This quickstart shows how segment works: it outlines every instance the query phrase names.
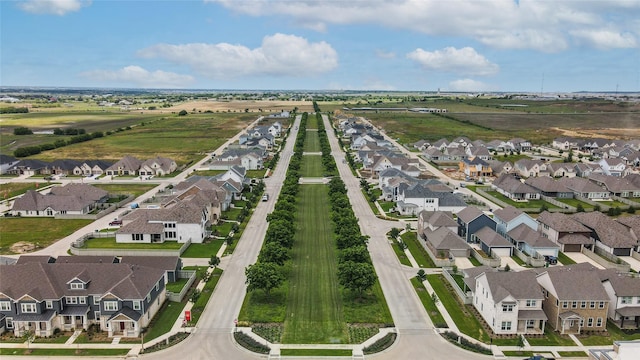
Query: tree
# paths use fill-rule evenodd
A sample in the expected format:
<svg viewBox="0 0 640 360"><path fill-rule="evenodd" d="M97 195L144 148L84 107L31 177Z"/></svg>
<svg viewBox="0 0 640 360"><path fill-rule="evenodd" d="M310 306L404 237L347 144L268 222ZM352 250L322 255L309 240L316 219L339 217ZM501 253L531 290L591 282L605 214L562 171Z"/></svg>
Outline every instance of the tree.
<svg viewBox="0 0 640 360"><path fill-rule="evenodd" d="M426 280L427 278L426 273L424 269L420 269L417 273L417 278L422 282Z"/></svg>
<svg viewBox="0 0 640 360"><path fill-rule="evenodd" d="M390 238L396 239L399 235L400 233L400 229L395 227L390 230L389 235L392 237Z"/></svg>
<svg viewBox="0 0 640 360"><path fill-rule="evenodd" d="M504 270L505 272L509 272L511 269L509 264L506 264L504 268Z"/></svg>
<svg viewBox="0 0 640 360"><path fill-rule="evenodd" d="M220 262L220 258L216 256L211 256L211 259L209 261L209 265L213 267L216 267Z"/></svg>
<svg viewBox="0 0 640 360"><path fill-rule="evenodd" d="M338 265L338 280L340 284L346 288L356 292L360 295L365 291L371 288L375 283L378 278L372 265L368 263L358 263L351 261L346 261Z"/></svg>
<svg viewBox="0 0 640 360"><path fill-rule="evenodd" d="M436 293L434 291L431 295L432 302L436 305L438 304L439 300L439 299Z"/></svg>
<svg viewBox="0 0 640 360"><path fill-rule="evenodd" d="M271 242L265 244L260 252L258 259L261 262L267 262L274 263L278 265L282 265L290 258L290 254L288 249L276 242Z"/></svg>
<svg viewBox="0 0 640 360"><path fill-rule="evenodd" d="M583 206L581 205L583 204L578 203L580 204L577 204L576 208L576 212L584 212L585 210Z"/></svg>
<svg viewBox="0 0 640 360"><path fill-rule="evenodd" d="M187 111L183 109L184 110L182 110L177 114L180 116L184 116L188 114L188 112Z"/></svg>
<svg viewBox="0 0 640 360"><path fill-rule="evenodd" d="M16 127L15 129L14 127L13 134L16 135L29 135L33 134L32 130L26 127Z"/></svg>
<svg viewBox="0 0 640 360"><path fill-rule="evenodd" d="M370 257L368 251L366 247L362 245L346 248L340 251L338 256L341 262L351 261L359 263L364 262L370 262Z"/></svg>
<svg viewBox="0 0 640 360"><path fill-rule="evenodd" d="M258 262L249 266L245 270L247 289L250 292L259 289L264 291L267 296L269 296L271 291L272 290L278 287L284 282L285 278L283 271L276 263L266 263Z"/></svg>
<svg viewBox="0 0 640 360"><path fill-rule="evenodd" d="M196 289L195 289L191 295L190 297L190 301L193 303L195 303L197 301L201 294L200 290Z"/></svg>

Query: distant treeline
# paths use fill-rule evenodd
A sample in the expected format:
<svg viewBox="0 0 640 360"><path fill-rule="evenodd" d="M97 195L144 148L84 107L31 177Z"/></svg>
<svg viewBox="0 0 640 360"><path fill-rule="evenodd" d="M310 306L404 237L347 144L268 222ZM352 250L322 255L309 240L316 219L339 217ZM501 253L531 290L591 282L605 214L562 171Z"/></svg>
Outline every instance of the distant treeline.
<svg viewBox="0 0 640 360"><path fill-rule="evenodd" d="M29 113L29 109L26 107L2 107L4 108L0 108L0 114L11 113Z"/></svg>
<svg viewBox="0 0 640 360"><path fill-rule="evenodd" d="M51 150L73 144L88 141L96 138L100 138L104 136L104 132L93 132L95 133L78 135L72 137L67 140L61 139L57 140L53 143L31 146L17 148L13 153L15 157L20 158L38 154L42 152L42 151Z"/></svg>

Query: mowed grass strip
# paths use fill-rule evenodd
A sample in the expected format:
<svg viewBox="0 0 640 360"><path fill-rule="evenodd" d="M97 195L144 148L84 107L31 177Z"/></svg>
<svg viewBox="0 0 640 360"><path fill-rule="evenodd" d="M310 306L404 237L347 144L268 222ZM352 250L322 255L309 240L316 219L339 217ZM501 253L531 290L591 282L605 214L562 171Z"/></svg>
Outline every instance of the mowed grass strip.
<svg viewBox="0 0 640 360"><path fill-rule="evenodd" d="M323 170L322 159L320 155L305 155L302 162L301 166L300 173L302 177L323 177Z"/></svg>
<svg viewBox="0 0 640 360"><path fill-rule="evenodd" d="M329 214L328 189L323 185L304 185L300 187L295 242L292 252L292 265L289 282L289 293L284 325L283 343L346 343L348 338L346 324L343 319L342 301L337 278L337 256Z"/></svg>
<svg viewBox="0 0 640 360"><path fill-rule="evenodd" d="M13 254L10 249L12 245L18 242L26 242L35 244L41 248L47 247L60 239L69 235L92 222L92 220L76 219L33 218L21 217L5 218L0 216L0 227L1 231L0 240L0 254Z"/></svg>
<svg viewBox="0 0 640 360"><path fill-rule="evenodd" d="M310 130L312 131L306 131L305 138L304 148L303 152L320 152L321 150L320 144L319 141L318 131L314 130Z"/></svg>

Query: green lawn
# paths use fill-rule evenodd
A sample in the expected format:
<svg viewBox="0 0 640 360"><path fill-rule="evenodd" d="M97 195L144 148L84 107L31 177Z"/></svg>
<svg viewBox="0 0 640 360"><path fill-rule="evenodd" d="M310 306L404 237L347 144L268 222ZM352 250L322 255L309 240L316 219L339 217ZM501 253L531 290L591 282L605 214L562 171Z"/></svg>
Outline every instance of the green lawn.
<svg viewBox="0 0 640 360"><path fill-rule="evenodd" d="M121 356L126 355L129 351L129 349L87 349L77 348L64 349L32 349L28 350L23 348L19 349L5 348L0 348L0 355L6 356L15 355L25 355L45 357L46 356L87 356L91 357L104 356Z"/></svg>
<svg viewBox="0 0 640 360"><path fill-rule="evenodd" d="M450 291L447 286L448 284L443 275L427 275L427 279L433 288L441 302L453 320L460 331L487 344L490 340L489 334L485 331L483 329L478 319L471 313L467 307L459 301L457 295Z"/></svg>
<svg viewBox="0 0 640 360"><path fill-rule="evenodd" d="M576 264L576 262L572 259L562 252L559 252L558 255L558 261L563 265L569 265Z"/></svg>
<svg viewBox="0 0 640 360"><path fill-rule="evenodd" d="M19 182L14 183L13 182L7 183L0 184L0 199L2 200L11 198L22 194L29 190L35 190L39 187L45 186L44 184L38 183L26 183Z"/></svg>
<svg viewBox="0 0 640 360"><path fill-rule="evenodd" d="M590 204L579 200L574 198L569 199L565 198L556 198L556 200L568 205L575 207L576 207L581 204L584 209L593 209L593 205Z"/></svg>
<svg viewBox="0 0 640 360"><path fill-rule="evenodd" d="M337 256L331 224L327 188L323 185L305 185L300 187L296 228L295 246L292 250L292 269L289 280L289 292L284 324L283 343L320 343L347 342L348 337L346 325L343 315L343 306L337 276Z"/></svg>
<svg viewBox="0 0 640 360"><path fill-rule="evenodd" d="M446 328L448 327L444 318L438 309L431 296L427 291L423 284L419 281L417 277L415 277L410 280L431 320L435 327L440 328Z"/></svg>
<svg viewBox="0 0 640 360"><path fill-rule="evenodd" d="M200 295L193 305L191 311L192 316L191 320L188 324L188 326L195 326L203 312L205 307L213 293L214 290L223 272L223 270L219 268L215 268L212 272L211 276L209 280L204 286Z"/></svg>
<svg viewBox="0 0 640 360"><path fill-rule="evenodd" d="M580 336L578 337L581 343L586 346L611 345L614 341L631 340L640 340L640 330L630 331L624 332L617 327L616 325L609 321L607 323L607 335L598 335Z"/></svg>
<svg viewBox="0 0 640 360"><path fill-rule="evenodd" d="M303 160L301 164L300 175L302 177L322 177L324 173L323 165L322 163L322 159L320 155L305 155Z"/></svg>
<svg viewBox="0 0 640 360"><path fill-rule="evenodd" d="M216 255L224 243L224 240L220 239L216 239L203 243L192 244L182 253L181 257L188 258L210 258Z"/></svg>
<svg viewBox="0 0 640 360"><path fill-rule="evenodd" d="M185 244L172 241L171 242L157 243L118 243L115 241L115 237L109 237L107 238L95 238L86 240L84 244L84 248L91 249L157 249L176 250Z"/></svg>
<svg viewBox="0 0 640 360"><path fill-rule="evenodd" d="M543 200L531 200L524 202L517 202L510 199L502 194L501 194L496 191L489 191L485 190L486 193L514 207L519 208L537 208L535 209L541 208L544 204L548 209L555 208L559 207Z"/></svg>
<svg viewBox="0 0 640 360"><path fill-rule="evenodd" d="M411 263L405 253L400 247L396 241L394 241L393 240L392 247L398 258L401 264L408 266L412 266Z"/></svg>
<svg viewBox="0 0 640 360"><path fill-rule="evenodd" d="M543 337L527 337L527 341L533 346L576 346L575 342L567 335L562 335L552 329L547 322L545 329Z"/></svg>
<svg viewBox="0 0 640 360"><path fill-rule="evenodd" d="M107 191L111 194L121 195L133 195L135 198L158 186L158 184L122 184L112 183L110 184L96 184L93 186Z"/></svg>
<svg viewBox="0 0 640 360"><path fill-rule="evenodd" d="M588 357L588 354L583 351L558 351L558 354L562 357Z"/></svg>
<svg viewBox="0 0 640 360"><path fill-rule="evenodd" d="M319 141L318 131L306 131L306 133L303 152L320 152L321 150L320 144Z"/></svg>
<svg viewBox="0 0 640 360"><path fill-rule="evenodd" d="M166 290L171 292L178 293L183 289L186 284L188 280L187 278L181 278L177 280L177 281L169 283L166 286Z"/></svg>
<svg viewBox="0 0 640 360"><path fill-rule="evenodd" d="M75 219L69 220L65 219L43 218L13 217L0 217L0 228L2 231L0 238L0 254L14 254L10 249L12 245L18 242L25 242L35 244L37 249L42 249L52 244L62 238L91 223L93 220L81 220Z"/></svg>
<svg viewBox="0 0 640 360"><path fill-rule="evenodd" d="M400 236L403 241L407 246L412 255L418 264L422 268L435 268L435 265L422 245L418 243L417 236L416 232L406 232Z"/></svg>
<svg viewBox="0 0 640 360"><path fill-rule="evenodd" d="M299 356L309 357L311 356L316 357L323 356L321 357L330 356L335 356L346 357L344 356L352 357L352 350L348 349L282 349L280 353L282 357L283 356Z"/></svg>

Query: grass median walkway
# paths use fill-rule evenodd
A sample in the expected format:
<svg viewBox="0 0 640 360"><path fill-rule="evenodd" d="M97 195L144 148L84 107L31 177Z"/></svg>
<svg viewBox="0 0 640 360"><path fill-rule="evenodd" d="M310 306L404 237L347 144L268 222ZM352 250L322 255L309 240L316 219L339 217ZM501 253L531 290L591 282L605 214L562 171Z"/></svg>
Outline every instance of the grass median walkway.
<svg viewBox="0 0 640 360"><path fill-rule="evenodd" d="M284 325L283 343L346 343L348 338L346 324L343 318L343 306L337 278L337 257L329 215L330 211L326 185L305 185L300 187L298 209L296 242L292 252L292 267L289 282L289 290L287 308Z"/></svg>

